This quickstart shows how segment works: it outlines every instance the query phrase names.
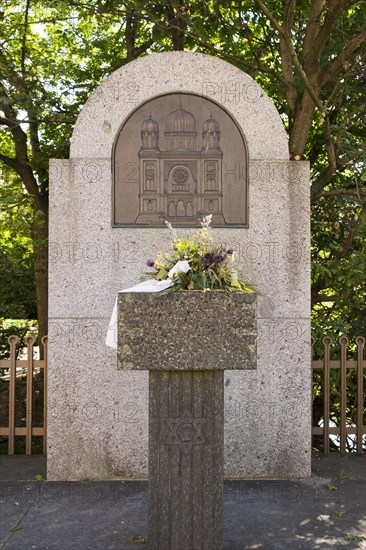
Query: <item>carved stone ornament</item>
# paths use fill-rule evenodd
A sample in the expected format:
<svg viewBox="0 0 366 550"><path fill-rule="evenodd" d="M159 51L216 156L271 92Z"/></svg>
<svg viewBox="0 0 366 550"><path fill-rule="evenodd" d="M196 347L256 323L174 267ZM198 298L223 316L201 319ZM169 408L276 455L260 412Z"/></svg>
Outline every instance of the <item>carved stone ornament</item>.
<svg viewBox="0 0 366 550"><path fill-rule="evenodd" d="M203 215L213 214L213 225L217 227L230 226L244 227L248 225L247 152L245 141L234 119L219 105L205 98L191 94L174 93L155 98L147 102L134 111L121 127L114 145L113 164L113 226L162 226L167 219L176 226L196 226Z"/></svg>

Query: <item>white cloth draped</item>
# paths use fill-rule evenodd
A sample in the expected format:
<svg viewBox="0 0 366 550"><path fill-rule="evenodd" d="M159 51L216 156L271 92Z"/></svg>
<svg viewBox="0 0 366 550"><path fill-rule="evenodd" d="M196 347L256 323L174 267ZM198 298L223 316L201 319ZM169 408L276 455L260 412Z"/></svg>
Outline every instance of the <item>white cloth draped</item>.
<svg viewBox="0 0 366 550"><path fill-rule="evenodd" d="M124 293L128 292L143 293L159 292L166 289L171 285L173 281L171 279L167 279L162 281L151 279L152 280L145 281L130 288L119 291ZM108 329L106 341L106 345L112 348L117 349L118 326L117 319L117 304L118 296L117 296L112 313Z"/></svg>
<svg viewBox="0 0 366 550"><path fill-rule="evenodd" d="M180 273L187 273L191 268L188 261L184 260L179 260L171 269L168 274L168 278L163 281L158 281L155 279L149 279L129 288L119 291L122 292L160 292L170 287L173 283L172 279ZM114 306L111 319L109 322L106 343L110 348L117 349L118 330L117 315L117 303L118 295L117 297Z"/></svg>
<svg viewBox="0 0 366 550"><path fill-rule="evenodd" d="M167 279L160 281L153 279L147 280L132 287L119 292L129 293L133 292L138 293L159 292L164 290L173 284L173 278L183 272L185 273L191 269L188 261L178 261L169 272ZM117 296L110 321L106 341L106 345L117 350L118 333L117 310L117 304L118 296Z"/></svg>

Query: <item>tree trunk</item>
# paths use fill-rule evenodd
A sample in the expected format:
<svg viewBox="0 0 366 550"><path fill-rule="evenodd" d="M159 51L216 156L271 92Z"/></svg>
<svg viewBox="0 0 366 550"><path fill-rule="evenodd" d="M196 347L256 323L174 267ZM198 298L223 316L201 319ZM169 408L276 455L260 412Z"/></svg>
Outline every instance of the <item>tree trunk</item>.
<svg viewBox="0 0 366 550"><path fill-rule="evenodd" d="M171 34L173 50L176 51L184 51L184 45L186 21L183 15L184 7L184 3L180 0L177 4L169 3L166 8L168 18L168 22L171 26Z"/></svg>
<svg viewBox="0 0 366 550"><path fill-rule="evenodd" d="M293 125L292 126L290 132L289 146L291 159L298 155L302 157L304 152L313 118L315 107L313 100L305 89L305 91L301 101L295 112Z"/></svg>
<svg viewBox="0 0 366 550"><path fill-rule="evenodd" d="M47 244L48 234L48 221L45 216L41 221L35 220L32 225L32 237L34 245L34 265L36 289L37 310L38 328L38 341L42 359L43 355L42 337L48 334L48 248Z"/></svg>

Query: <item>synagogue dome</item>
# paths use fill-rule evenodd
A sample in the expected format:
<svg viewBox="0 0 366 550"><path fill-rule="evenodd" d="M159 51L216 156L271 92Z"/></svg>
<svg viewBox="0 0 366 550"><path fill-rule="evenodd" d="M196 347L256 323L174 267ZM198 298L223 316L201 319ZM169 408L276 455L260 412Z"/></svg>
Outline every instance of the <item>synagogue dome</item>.
<svg viewBox="0 0 366 550"><path fill-rule="evenodd" d="M146 132L149 133L154 132L158 132L159 128L158 127L158 123L150 116L149 118L144 120L142 124L142 132Z"/></svg>
<svg viewBox="0 0 366 550"><path fill-rule="evenodd" d="M203 132L219 132L220 128L219 129L219 124L215 119L211 118L210 118L206 120L203 125Z"/></svg>
<svg viewBox="0 0 366 550"><path fill-rule="evenodd" d="M182 107L180 107L167 115L165 123L165 133L196 133L196 122L195 118L192 113L189 112Z"/></svg>

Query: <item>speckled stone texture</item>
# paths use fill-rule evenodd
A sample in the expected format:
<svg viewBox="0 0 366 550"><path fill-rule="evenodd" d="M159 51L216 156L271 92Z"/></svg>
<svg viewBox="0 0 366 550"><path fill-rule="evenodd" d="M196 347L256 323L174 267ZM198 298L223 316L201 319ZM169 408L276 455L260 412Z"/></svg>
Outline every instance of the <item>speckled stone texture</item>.
<svg viewBox="0 0 366 550"><path fill-rule="evenodd" d="M272 101L251 77L232 65L217 58L199 53L185 52L166 52L143 57L118 69L102 82L90 97L78 117L73 134L70 154L71 158L88 158L95 159L109 157L116 136L123 122L135 108L155 96L174 92L195 94L209 98L223 106L237 121L249 146L249 157L255 159L288 159L288 150L287 137L281 120ZM235 170L234 166L227 169Z"/></svg>
<svg viewBox="0 0 366 550"><path fill-rule="evenodd" d="M73 133L70 160L50 160L49 356L48 479L146 478L148 447L148 376L146 372L117 370L116 351L105 346L105 337L117 292L136 284L146 269L146 259L170 248L170 232L164 228L112 228L112 143L125 119L144 102L160 94L180 91L203 95L222 105L238 124L248 145L249 159L249 228L213 229L214 240L232 246L238 253L237 264L245 280L254 283L258 290L257 317L257 370L225 371L225 475L230 476L272 478L310 477L311 439L310 234L309 166L307 162L289 161L286 131L271 100L249 76L224 61L197 53L169 52L144 57L117 70L96 89L81 111ZM235 165L225 167L233 185L242 160L238 159ZM195 232L184 229L184 236Z"/></svg>
<svg viewBox="0 0 366 550"><path fill-rule="evenodd" d="M137 293L119 293L118 346L118 367L125 370L155 370L252 369L256 369L256 340L257 336L256 293L239 293L180 291L164 295Z"/></svg>
<svg viewBox="0 0 366 550"><path fill-rule="evenodd" d="M223 484L224 400L223 371L149 371L149 526L148 543L152 550L168 549L173 550L221 550L223 543Z"/></svg>

